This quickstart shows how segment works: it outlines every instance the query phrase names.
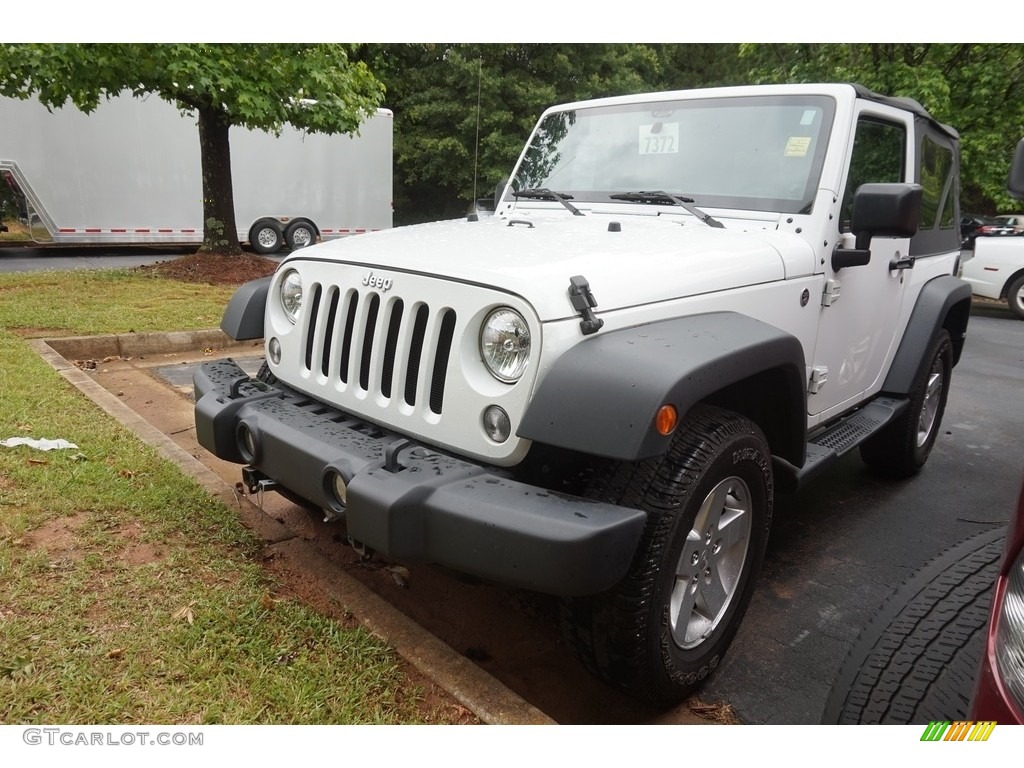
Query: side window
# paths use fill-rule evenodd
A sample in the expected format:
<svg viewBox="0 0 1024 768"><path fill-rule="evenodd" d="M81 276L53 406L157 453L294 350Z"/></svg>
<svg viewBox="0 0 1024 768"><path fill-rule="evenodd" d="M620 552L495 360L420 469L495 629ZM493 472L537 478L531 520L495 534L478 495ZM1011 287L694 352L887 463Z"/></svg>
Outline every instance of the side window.
<svg viewBox="0 0 1024 768"><path fill-rule="evenodd" d="M954 225L954 196L951 189L953 182L953 154L951 149L937 144L929 136L924 135L921 146L921 159L920 182L922 190L921 229L951 229Z"/></svg>
<svg viewBox="0 0 1024 768"><path fill-rule="evenodd" d="M841 212L842 229L845 233L849 231L854 191L864 183L891 183L904 181L906 131L905 126L865 117L858 121L850 167Z"/></svg>

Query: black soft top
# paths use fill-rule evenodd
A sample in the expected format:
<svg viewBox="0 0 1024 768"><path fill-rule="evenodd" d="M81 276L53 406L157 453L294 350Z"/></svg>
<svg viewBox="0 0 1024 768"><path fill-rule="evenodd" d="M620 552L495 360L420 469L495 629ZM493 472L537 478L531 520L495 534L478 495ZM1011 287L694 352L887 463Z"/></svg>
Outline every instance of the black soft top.
<svg viewBox="0 0 1024 768"><path fill-rule="evenodd" d="M960 138L957 130L951 126L938 122L917 100L907 97L894 97L882 95L856 83L850 83L859 97L909 111L926 120L937 129L956 140Z"/></svg>

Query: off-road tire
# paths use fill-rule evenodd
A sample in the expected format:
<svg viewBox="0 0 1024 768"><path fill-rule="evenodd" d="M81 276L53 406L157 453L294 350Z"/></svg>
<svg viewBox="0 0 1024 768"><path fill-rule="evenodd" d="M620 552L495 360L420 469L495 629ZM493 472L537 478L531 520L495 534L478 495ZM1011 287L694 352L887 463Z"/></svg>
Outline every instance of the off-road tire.
<svg viewBox="0 0 1024 768"><path fill-rule="evenodd" d="M718 666L742 619L762 563L772 515L773 487L771 456L764 436L753 422L730 411L700 405L688 413L666 455L638 462L614 462L595 471L587 496L648 512L648 519L629 572L615 588L594 596L564 599L561 622L568 647L591 673L639 698L658 704L673 704L695 691ZM713 593L712 582L722 587L707 621L700 615L705 595ZM671 605L688 591L698 594L690 608L685 601L676 613Z"/></svg>
<svg viewBox="0 0 1024 768"><path fill-rule="evenodd" d="M856 641L835 680L821 720L827 724L926 724L932 721L968 719L975 678L985 646L985 636L993 590L1003 550L1004 531L1000 528L980 533L948 549L919 570L885 602Z"/></svg>
<svg viewBox="0 0 1024 768"><path fill-rule="evenodd" d="M258 380L270 385L275 384L278 380L276 376L270 371L269 364L264 360L258 370L256 377Z"/></svg>
<svg viewBox="0 0 1024 768"><path fill-rule="evenodd" d="M927 357L928 363L918 376L911 391L909 406L901 415L877 434L863 443L860 448L861 457L867 465L880 474L894 478L907 478L918 472L926 462L937 438L949 391L952 368L952 345L949 332L941 328L931 342Z"/></svg>

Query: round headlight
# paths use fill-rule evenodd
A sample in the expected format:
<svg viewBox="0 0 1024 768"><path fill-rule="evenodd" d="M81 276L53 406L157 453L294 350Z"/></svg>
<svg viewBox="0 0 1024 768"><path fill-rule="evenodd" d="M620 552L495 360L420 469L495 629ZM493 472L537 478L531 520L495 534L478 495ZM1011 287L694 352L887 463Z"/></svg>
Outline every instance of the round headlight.
<svg viewBox="0 0 1024 768"><path fill-rule="evenodd" d="M485 320L480 336L480 349L483 361L492 375L502 382L513 383L521 377L529 363L531 340L529 328L524 318L517 312L509 308L500 308L490 313Z"/></svg>
<svg viewBox="0 0 1024 768"><path fill-rule="evenodd" d="M286 315L291 322L296 322L298 314L301 308L303 288L301 277L295 269L288 271L280 282L279 292L281 305Z"/></svg>

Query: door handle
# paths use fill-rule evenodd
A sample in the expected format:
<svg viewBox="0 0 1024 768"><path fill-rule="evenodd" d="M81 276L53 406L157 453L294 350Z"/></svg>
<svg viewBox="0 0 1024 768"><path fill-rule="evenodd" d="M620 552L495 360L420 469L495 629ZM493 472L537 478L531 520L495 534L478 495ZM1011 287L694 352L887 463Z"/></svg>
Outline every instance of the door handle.
<svg viewBox="0 0 1024 768"><path fill-rule="evenodd" d="M889 266L889 271L900 271L913 268L916 260L916 256L908 256L906 257L891 259Z"/></svg>

